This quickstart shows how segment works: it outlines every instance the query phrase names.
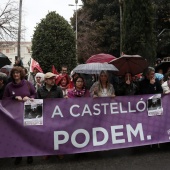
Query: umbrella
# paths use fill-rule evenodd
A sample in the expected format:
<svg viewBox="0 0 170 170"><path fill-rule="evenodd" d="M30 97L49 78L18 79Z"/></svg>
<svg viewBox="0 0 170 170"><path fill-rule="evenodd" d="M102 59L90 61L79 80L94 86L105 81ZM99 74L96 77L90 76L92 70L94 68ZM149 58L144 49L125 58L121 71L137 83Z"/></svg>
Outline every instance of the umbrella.
<svg viewBox="0 0 170 170"><path fill-rule="evenodd" d="M7 56L0 52L0 68L6 65L10 65L11 63L11 62Z"/></svg>
<svg viewBox="0 0 170 170"><path fill-rule="evenodd" d="M164 75L159 73L155 73L155 78L159 80L160 82L164 77Z"/></svg>
<svg viewBox="0 0 170 170"><path fill-rule="evenodd" d="M74 72L78 73L91 74L99 74L102 70L111 71L118 71L118 70L114 65L106 63L89 63L85 64L81 64L74 68L73 71Z"/></svg>
<svg viewBox="0 0 170 170"><path fill-rule="evenodd" d="M116 58L116 57L109 54L99 53L101 54L96 54L90 57L86 62L87 63L103 63L107 62L107 63Z"/></svg>
<svg viewBox="0 0 170 170"><path fill-rule="evenodd" d="M158 72L161 68L163 70L163 74L167 73L167 72L170 67L170 62L163 62L161 63L157 66L155 68L155 72Z"/></svg>
<svg viewBox="0 0 170 170"><path fill-rule="evenodd" d="M6 69L10 72L12 70L13 66L11 65L6 65L2 67L2 69Z"/></svg>
<svg viewBox="0 0 170 170"><path fill-rule="evenodd" d="M119 70L118 74L116 75L122 76L126 74L128 72L132 74L132 75L136 75L143 72L148 66L149 65L147 61L142 57L138 55L124 55L120 57L111 61L110 63L117 67Z"/></svg>

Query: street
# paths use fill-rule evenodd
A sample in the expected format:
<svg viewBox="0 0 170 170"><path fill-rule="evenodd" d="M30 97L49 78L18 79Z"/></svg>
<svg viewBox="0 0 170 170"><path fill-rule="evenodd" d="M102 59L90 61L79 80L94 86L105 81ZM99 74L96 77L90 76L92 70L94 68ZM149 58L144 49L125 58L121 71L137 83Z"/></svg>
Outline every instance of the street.
<svg viewBox="0 0 170 170"><path fill-rule="evenodd" d="M15 169L22 170L57 170L55 169L64 170L111 170L109 169L116 170L170 170L170 144L166 144L160 144L160 149L158 145L146 146L137 147L133 148L129 148L114 150L100 152L86 153L70 155L65 155L63 160L59 160L56 156L52 156L47 160L45 160L41 157L34 157L34 161L33 164L29 165L26 162L26 158L23 159L20 165L14 165L14 158L0 158L0 170L11 170Z"/></svg>

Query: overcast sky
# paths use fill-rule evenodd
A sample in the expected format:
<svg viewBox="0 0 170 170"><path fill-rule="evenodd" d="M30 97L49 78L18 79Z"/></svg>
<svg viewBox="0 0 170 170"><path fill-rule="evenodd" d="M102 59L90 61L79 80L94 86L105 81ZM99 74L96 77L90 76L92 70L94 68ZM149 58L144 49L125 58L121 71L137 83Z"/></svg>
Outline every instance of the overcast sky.
<svg viewBox="0 0 170 170"><path fill-rule="evenodd" d="M26 41L30 41L33 34L34 26L35 28L37 22L38 24L42 18L45 18L49 11L55 11L60 15L64 17L69 23L70 21L70 19L73 15L75 8L74 6L68 6L68 4L75 4L75 0L25 0L21 1L24 3L22 4L23 10L23 14L22 21L24 26L26 27L25 38ZM2 4L3 4L9 0L0 0L0 5L2 8ZM80 5L82 4L81 0L78 0L78 4ZM18 0L17 0L18 2L20 1Z"/></svg>

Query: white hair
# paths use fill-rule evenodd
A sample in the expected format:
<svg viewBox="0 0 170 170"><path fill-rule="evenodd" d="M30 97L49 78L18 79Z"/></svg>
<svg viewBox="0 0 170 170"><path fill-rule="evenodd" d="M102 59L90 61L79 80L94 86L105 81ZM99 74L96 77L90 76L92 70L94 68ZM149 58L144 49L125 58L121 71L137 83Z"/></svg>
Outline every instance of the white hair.
<svg viewBox="0 0 170 170"><path fill-rule="evenodd" d="M37 77L41 77L40 83L41 82L45 81L44 80L44 74L39 72L35 75L35 82Z"/></svg>

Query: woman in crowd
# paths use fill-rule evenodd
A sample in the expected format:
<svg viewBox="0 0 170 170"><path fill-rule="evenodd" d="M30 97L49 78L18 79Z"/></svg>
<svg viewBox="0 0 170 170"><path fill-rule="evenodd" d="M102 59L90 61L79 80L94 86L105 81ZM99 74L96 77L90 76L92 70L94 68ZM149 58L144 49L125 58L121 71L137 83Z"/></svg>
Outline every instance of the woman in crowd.
<svg viewBox="0 0 170 170"><path fill-rule="evenodd" d="M138 94L138 89L137 85L133 82L132 75L131 73L126 73L124 77L124 81L123 82L120 86L120 95L125 96L133 95Z"/></svg>
<svg viewBox="0 0 170 170"><path fill-rule="evenodd" d="M44 81L44 74L39 72L39 74L38 72L35 76L35 85L36 91L43 85Z"/></svg>
<svg viewBox="0 0 170 170"><path fill-rule="evenodd" d="M112 84L109 83L108 75L107 71L101 71L99 75L99 80L93 84L91 88L90 87L90 92L92 97L115 97L115 91Z"/></svg>
<svg viewBox="0 0 170 170"><path fill-rule="evenodd" d="M67 95L68 92L69 80L70 79L66 73L65 75L61 76L61 75L57 77L56 84L61 87L63 93L63 97L65 98L69 97Z"/></svg>
<svg viewBox="0 0 170 170"><path fill-rule="evenodd" d="M4 100L6 98L10 98L15 100L24 102L31 99L35 98L35 89L31 83L24 78L25 76L24 72L22 68L22 67L17 66L12 68L10 75L12 80L5 88L4 94L3 96ZM22 158L23 157L17 157L15 160L15 165L19 164L21 162ZM28 157L27 158L27 163L30 164L33 162L33 158L30 156Z"/></svg>
<svg viewBox="0 0 170 170"><path fill-rule="evenodd" d="M170 92L170 73L168 73L167 76L167 80L161 85L163 90L164 95L165 94L169 94Z"/></svg>
<svg viewBox="0 0 170 170"><path fill-rule="evenodd" d="M68 98L83 97L90 97L90 93L89 92L86 88L85 86L85 82L83 78L84 77L79 76L75 78L74 81L74 86L73 88L68 90Z"/></svg>
<svg viewBox="0 0 170 170"><path fill-rule="evenodd" d="M77 73L76 73L72 71L70 75L71 79L69 83L69 84L68 88L71 89L74 87L74 80L81 74Z"/></svg>

